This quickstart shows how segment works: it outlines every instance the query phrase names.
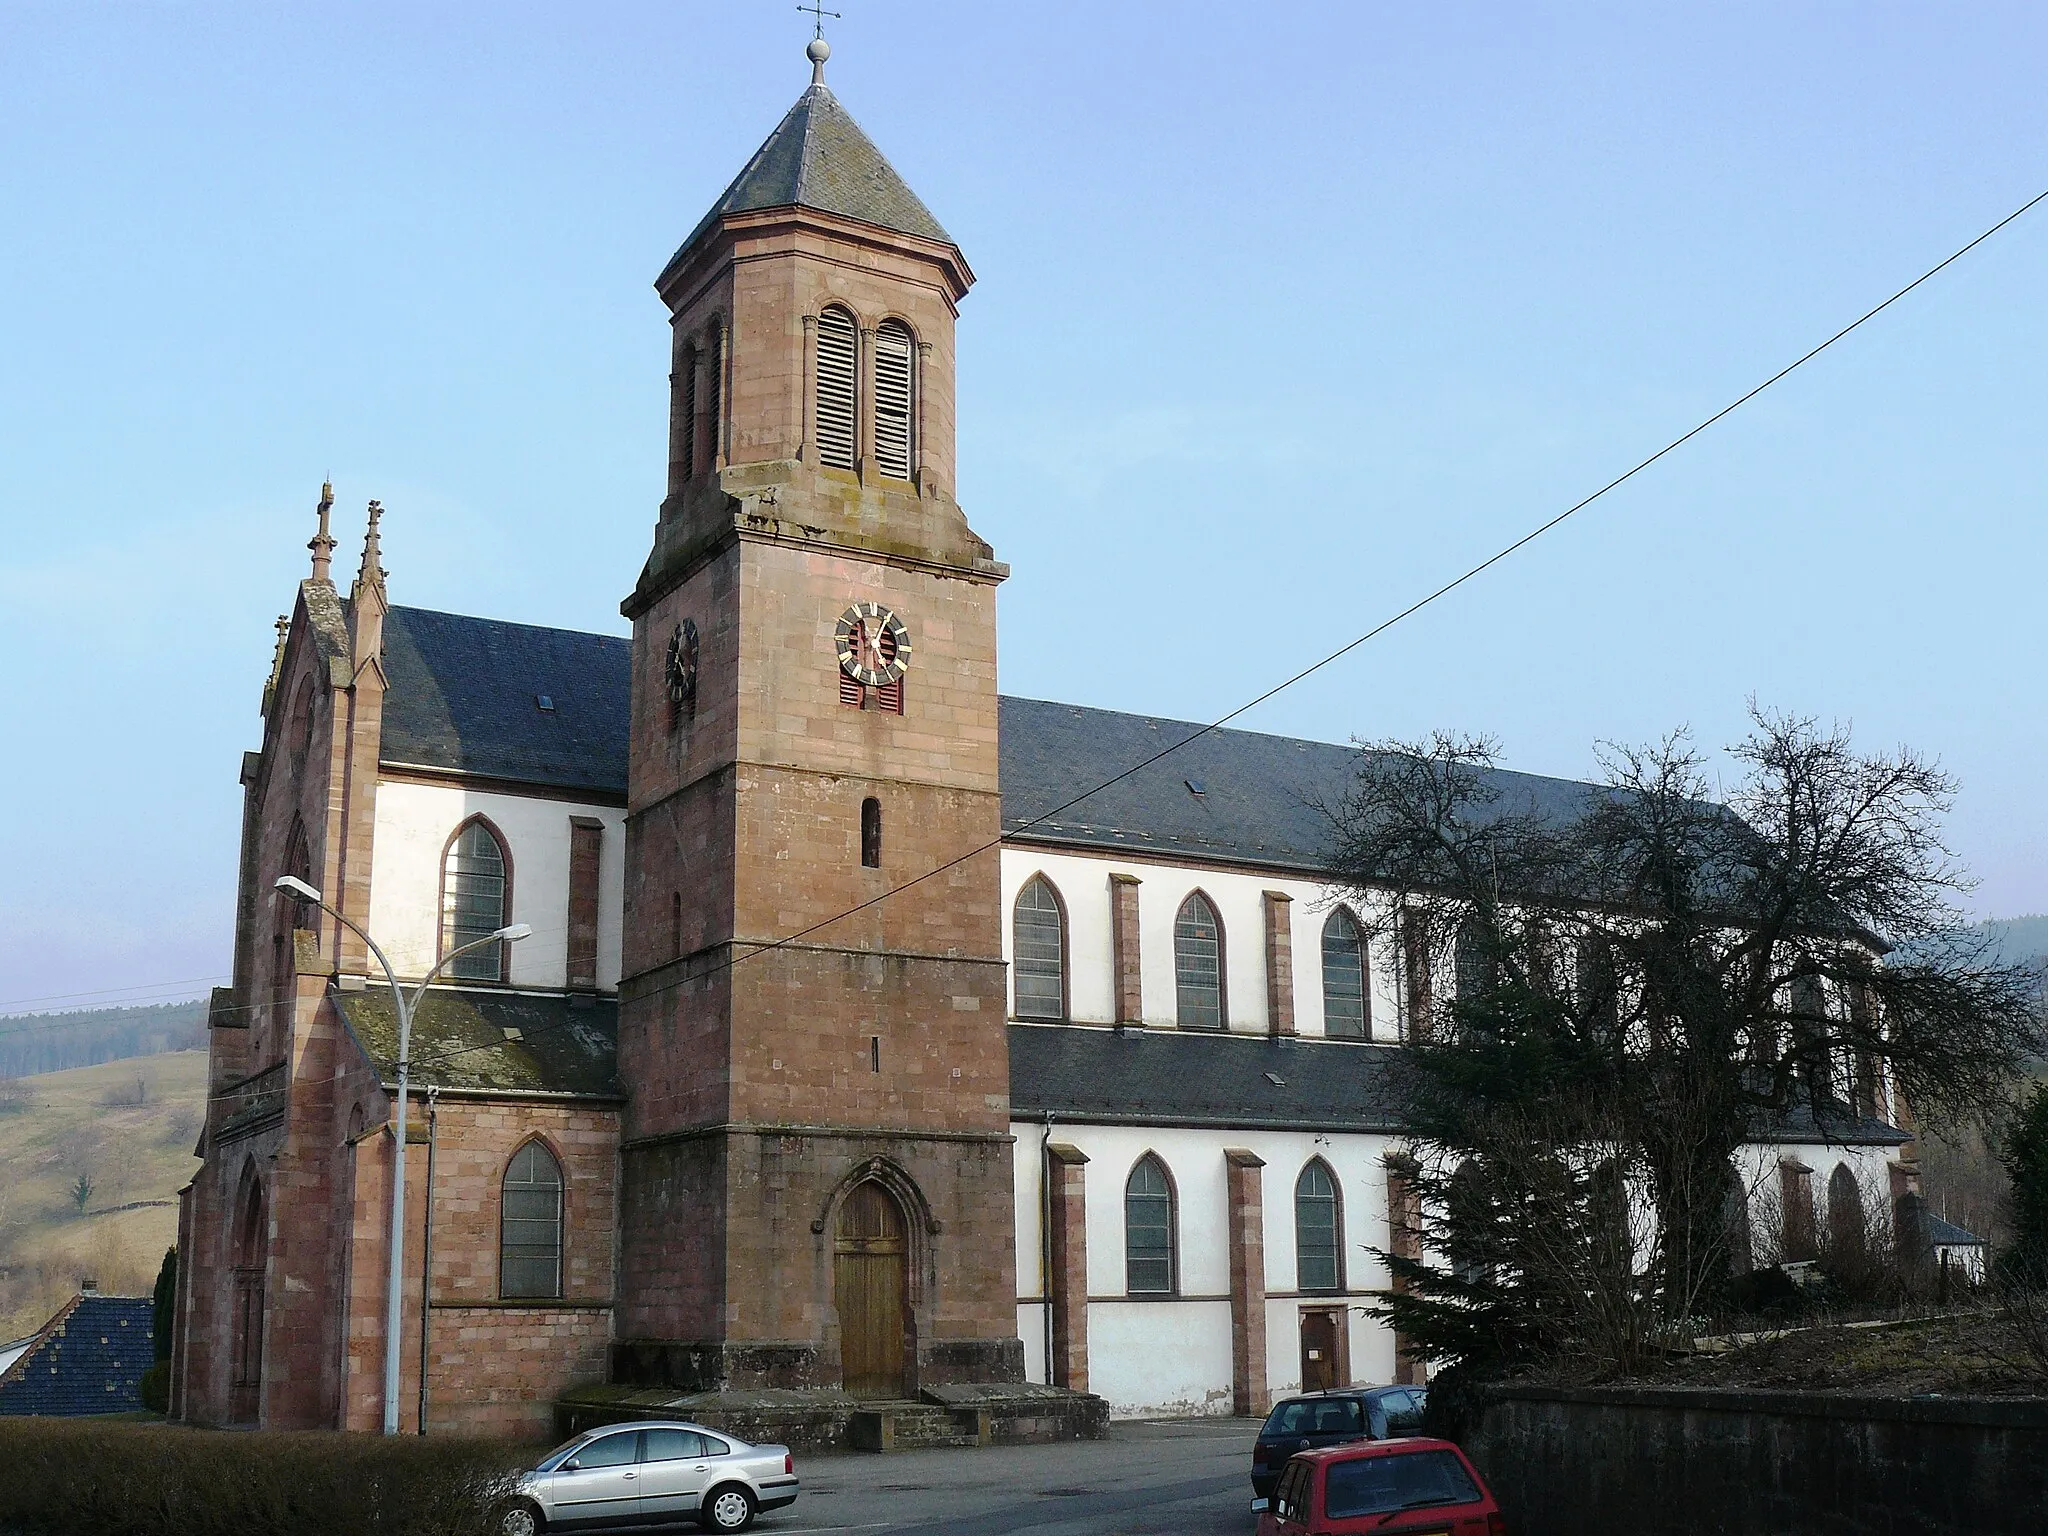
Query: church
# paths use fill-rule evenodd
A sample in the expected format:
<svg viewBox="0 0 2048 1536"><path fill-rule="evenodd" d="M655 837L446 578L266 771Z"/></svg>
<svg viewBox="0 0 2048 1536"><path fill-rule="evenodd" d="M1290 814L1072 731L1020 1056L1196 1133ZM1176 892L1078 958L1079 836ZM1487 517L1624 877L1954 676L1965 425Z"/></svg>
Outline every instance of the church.
<svg viewBox="0 0 2048 1536"><path fill-rule="evenodd" d="M405 1427L542 1436L567 1401L995 1402L1089 1396L1116 1416L1255 1414L1286 1389L1422 1379L1398 1338L1363 1310L1403 1232L1402 1129L1386 1070L1452 984L1448 967L1387 939L1386 905L1330 882L1321 814L1356 772L1356 748L1223 729L1129 775L1197 726L999 693L997 593L1009 570L955 502L956 315L975 277L959 247L824 84L825 46L812 43L813 81L657 277L673 333L667 487L643 569L620 573L630 640L398 605L376 502L338 577L331 490L262 692L262 746L246 754L232 985L214 992L202 1168L182 1195L172 1415L196 1423L374 1430L394 1386ZM1752 1153L1761 1200L1812 1204L1814 1186L1881 1196L1912 1171L1912 1145L1882 1102L1847 1143L1790 1125ZM399 1147L406 1149L398 1380L386 1381L388 1220ZM419 998L409 1043L410 1104L398 1123L399 1024L385 963ZM1513 793L1567 805L1584 786L1504 774ZM319 905L277 891L282 876L317 889Z"/></svg>

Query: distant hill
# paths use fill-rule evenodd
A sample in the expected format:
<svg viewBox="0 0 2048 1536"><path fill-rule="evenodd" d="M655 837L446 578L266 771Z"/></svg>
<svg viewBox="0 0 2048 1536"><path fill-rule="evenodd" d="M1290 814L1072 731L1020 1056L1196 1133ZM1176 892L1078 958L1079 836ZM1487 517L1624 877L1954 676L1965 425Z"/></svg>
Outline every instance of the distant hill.
<svg viewBox="0 0 2048 1536"><path fill-rule="evenodd" d="M190 1002L0 1017L0 1078L25 1077L132 1058L205 1047L206 1002Z"/></svg>
<svg viewBox="0 0 2048 1536"><path fill-rule="evenodd" d="M2035 914L2011 918L1988 920L1974 926L1976 930L1993 938L2003 961L2012 963L2048 958L2048 915Z"/></svg>

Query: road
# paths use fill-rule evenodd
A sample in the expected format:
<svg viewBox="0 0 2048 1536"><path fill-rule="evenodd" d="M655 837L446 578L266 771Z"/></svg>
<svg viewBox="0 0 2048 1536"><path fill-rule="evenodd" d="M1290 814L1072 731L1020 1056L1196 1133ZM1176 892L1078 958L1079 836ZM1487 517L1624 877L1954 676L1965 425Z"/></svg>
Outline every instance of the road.
<svg viewBox="0 0 2048 1536"><path fill-rule="evenodd" d="M868 1455L812 1455L798 1460L805 1491L795 1506L759 1520L760 1536L822 1536L826 1533L904 1532L904 1536L1111 1536L1172 1532L1176 1536L1250 1536L1249 1459L1257 1424L1252 1419L1115 1423L1106 1439L1094 1442Z"/></svg>

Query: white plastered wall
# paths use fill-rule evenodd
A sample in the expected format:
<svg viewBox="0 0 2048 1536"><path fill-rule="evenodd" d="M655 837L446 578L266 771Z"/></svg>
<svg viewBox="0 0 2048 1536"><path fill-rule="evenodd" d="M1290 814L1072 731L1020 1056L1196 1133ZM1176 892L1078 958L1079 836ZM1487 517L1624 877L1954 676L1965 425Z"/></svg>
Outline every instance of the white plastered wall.
<svg viewBox="0 0 2048 1536"><path fill-rule="evenodd" d="M598 986L615 990L620 974L625 813L622 809L432 784L384 781L378 784L370 902L370 931L402 976L422 976L438 959L443 857L451 835L472 816L486 816L506 845L511 867L511 921L531 924L532 936L511 946L510 983L519 986L557 989L566 985L571 816L593 817L603 823L599 871Z"/></svg>
<svg viewBox="0 0 2048 1536"><path fill-rule="evenodd" d="M1389 1382L1395 1357L1391 1332L1361 1310L1369 1292L1387 1285L1385 1267L1366 1250L1389 1244L1384 1160L1394 1142L1381 1135L1093 1125L1055 1122L1052 1139L1077 1147L1090 1159L1085 1169L1089 1282L1088 1335L1090 1386L1120 1418L1231 1413L1232 1387L1225 1148L1246 1148L1262 1159L1268 1387L1275 1394L1300 1387L1300 1318L1303 1308L1345 1304L1352 1379L1363 1382ZM1123 1189L1130 1170L1149 1151L1168 1168L1176 1195L1178 1295L1171 1298L1128 1298L1125 1279ZM1030 1380L1045 1381L1039 1174L1044 1125L1020 1120L1011 1127L1017 1139L1018 1316ZM1295 1183L1310 1159L1319 1157L1332 1168L1342 1199L1343 1293L1302 1295L1297 1290L1293 1204Z"/></svg>
<svg viewBox="0 0 2048 1536"><path fill-rule="evenodd" d="M1240 872L1007 845L1002 850L1004 955L1014 954L1014 901L1025 882L1042 873L1055 887L1065 907L1070 1014L1076 1022L1114 1023L1110 874L1127 874L1139 879L1140 959L1144 1020L1149 1024L1175 1026L1174 924L1183 901L1198 888L1214 903L1224 931L1226 1018L1232 1031L1259 1033L1269 1028L1263 893L1274 890L1292 898L1288 908L1296 1031L1312 1037L1324 1034L1321 962L1321 929L1340 898L1331 887L1316 881L1260 872ZM1368 941L1372 1037L1397 1040L1399 998L1393 945L1377 933ZM1358 915L1369 923L1376 914L1362 910Z"/></svg>
<svg viewBox="0 0 2048 1536"><path fill-rule="evenodd" d="M1847 1165L1860 1187L1867 1222L1886 1220L1892 1207L1890 1166L1896 1159L1896 1148L1881 1146L1839 1146L1807 1142L1795 1143L1760 1142L1747 1144L1737 1150L1736 1167L1747 1197L1754 1260L1760 1265L1775 1262L1782 1256L1775 1250L1776 1236L1782 1232L1782 1186L1779 1164L1790 1159L1812 1169L1810 1186L1816 1221L1824 1226L1829 1210L1829 1184L1838 1166Z"/></svg>

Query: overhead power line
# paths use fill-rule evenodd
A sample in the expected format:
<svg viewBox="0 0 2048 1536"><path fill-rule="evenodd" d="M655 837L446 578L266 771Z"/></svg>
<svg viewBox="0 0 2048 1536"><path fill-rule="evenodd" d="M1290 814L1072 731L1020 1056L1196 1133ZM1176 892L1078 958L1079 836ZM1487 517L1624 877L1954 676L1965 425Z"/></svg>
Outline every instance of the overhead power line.
<svg viewBox="0 0 2048 1536"><path fill-rule="evenodd" d="M1242 704L1120 772L1048 810L1036 814L1002 834L873 897L779 939L739 949L743 941L731 941L736 952L691 979L714 975L746 960L796 943L1002 846L1005 839L1049 821L1101 792L1137 775L1326 668L1500 564L1720 422L1835 345L2046 200L2048 190L2043 190L1795 359L1571 505L1354 638ZM467 1047L434 1059L441 1062L483 1047Z"/></svg>

